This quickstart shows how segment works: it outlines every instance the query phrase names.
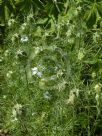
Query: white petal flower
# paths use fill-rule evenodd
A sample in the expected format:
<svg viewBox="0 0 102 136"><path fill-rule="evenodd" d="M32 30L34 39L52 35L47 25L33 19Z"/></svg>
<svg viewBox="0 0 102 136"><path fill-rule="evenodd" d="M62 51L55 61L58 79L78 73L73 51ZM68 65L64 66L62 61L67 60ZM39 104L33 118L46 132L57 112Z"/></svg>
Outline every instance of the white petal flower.
<svg viewBox="0 0 102 136"><path fill-rule="evenodd" d="M22 44L23 42L27 42L29 40L27 36L22 36L21 39Z"/></svg>
<svg viewBox="0 0 102 136"><path fill-rule="evenodd" d="M48 91L47 91L43 94L44 96L44 98L50 100L51 99L50 95Z"/></svg>
<svg viewBox="0 0 102 136"><path fill-rule="evenodd" d="M38 71L38 69L39 68L35 67L33 68L32 69L32 75L38 75L36 76L41 77L42 76L42 72Z"/></svg>
<svg viewBox="0 0 102 136"><path fill-rule="evenodd" d="M35 67L33 68L32 69L32 75L36 75L38 73L38 69L39 68Z"/></svg>
<svg viewBox="0 0 102 136"><path fill-rule="evenodd" d="M22 50L19 49L17 52L17 56L18 54L22 55Z"/></svg>
<svg viewBox="0 0 102 136"><path fill-rule="evenodd" d="M42 76L42 72L37 72L38 77L41 77Z"/></svg>

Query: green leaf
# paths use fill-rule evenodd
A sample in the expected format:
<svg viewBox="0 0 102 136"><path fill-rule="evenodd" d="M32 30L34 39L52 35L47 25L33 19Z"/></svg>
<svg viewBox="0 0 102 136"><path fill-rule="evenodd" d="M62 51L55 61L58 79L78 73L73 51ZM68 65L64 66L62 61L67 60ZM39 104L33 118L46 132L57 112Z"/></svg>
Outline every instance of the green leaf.
<svg viewBox="0 0 102 136"><path fill-rule="evenodd" d="M80 123L81 127L86 128L88 124L88 115L87 117L86 113L80 113L78 117L79 125Z"/></svg>
<svg viewBox="0 0 102 136"><path fill-rule="evenodd" d="M46 23L48 20L48 18L42 18L44 19L40 19L37 21L38 22L36 23L41 25L42 23L42 25Z"/></svg>
<svg viewBox="0 0 102 136"><path fill-rule="evenodd" d="M93 28L92 27L96 22L96 15L94 11L92 14L91 13L87 21L87 26L88 24L89 28Z"/></svg>
<svg viewBox="0 0 102 136"><path fill-rule="evenodd" d="M102 17L102 3L96 5L97 7L98 12L101 17Z"/></svg>

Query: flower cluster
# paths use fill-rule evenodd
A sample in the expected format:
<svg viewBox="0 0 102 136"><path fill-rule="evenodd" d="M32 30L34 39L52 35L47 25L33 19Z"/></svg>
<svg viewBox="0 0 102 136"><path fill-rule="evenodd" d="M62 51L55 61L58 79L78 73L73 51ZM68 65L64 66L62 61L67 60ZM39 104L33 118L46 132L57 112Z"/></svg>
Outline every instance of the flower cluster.
<svg viewBox="0 0 102 136"><path fill-rule="evenodd" d="M37 75L38 77L42 77L42 72L39 71L37 67L33 67L35 68L32 68L32 75Z"/></svg>
<svg viewBox="0 0 102 136"><path fill-rule="evenodd" d="M12 116L13 120L11 121L17 121L18 120L17 117L19 115L21 115L22 111L22 105L17 103L16 106L15 104L12 110Z"/></svg>
<svg viewBox="0 0 102 136"><path fill-rule="evenodd" d="M24 42L28 42L29 38L27 36L23 35L21 38L21 42L24 43Z"/></svg>

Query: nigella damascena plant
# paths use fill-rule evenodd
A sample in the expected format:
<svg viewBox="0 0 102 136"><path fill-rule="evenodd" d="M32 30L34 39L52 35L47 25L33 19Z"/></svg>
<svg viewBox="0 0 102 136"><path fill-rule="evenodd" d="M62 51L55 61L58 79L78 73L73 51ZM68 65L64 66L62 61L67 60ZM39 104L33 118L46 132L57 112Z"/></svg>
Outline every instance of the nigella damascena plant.
<svg viewBox="0 0 102 136"><path fill-rule="evenodd" d="M38 69L39 68L35 67L33 68L32 69L32 75L36 75L38 71Z"/></svg>
<svg viewBox="0 0 102 136"><path fill-rule="evenodd" d="M44 98L48 100L52 99L51 98L50 93L47 91L43 93Z"/></svg>
<svg viewBox="0 0 102 136"><path fill-rule="evenodd" d="M23 35L22 37L21 35L21 43L25 43L28 42L29 39L28 36Z"/></svg>
<svg viewBox="0 0 102 136"><path fill-rule="evenodd" d="M32 68L32 74L33 76L36 75L39 77L42 77L42 72L39 71L37 67L33 67L35 68Z"/></svg>
<svg viewBox="0 0 102 136"><path fill-rule="evenodd" d="M12 110L12 121L17 121L18 114L19 115L23 114L22 113L22 105L17 103L16 106L15 104Z"/></svg>

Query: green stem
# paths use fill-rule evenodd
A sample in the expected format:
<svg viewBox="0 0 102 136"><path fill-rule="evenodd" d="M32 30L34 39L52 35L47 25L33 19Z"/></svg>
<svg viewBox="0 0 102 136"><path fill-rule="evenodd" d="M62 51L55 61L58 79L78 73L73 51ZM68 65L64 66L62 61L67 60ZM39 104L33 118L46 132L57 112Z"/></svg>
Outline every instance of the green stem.
<svg viewBox="0 0 102 136"><path fill-rule="evenodd" d="M75 116L74 105L72 106L73 114L73 127L72 132L72 136L74 136L74 122Z"/></svg>
<svg viewBox="0 0 102 136"><path fill-rule="evenodd" d="M28 81L27 72L25 67L24 65L25 73L26 81L28 92L29 90L29 86Z"/></svg>

